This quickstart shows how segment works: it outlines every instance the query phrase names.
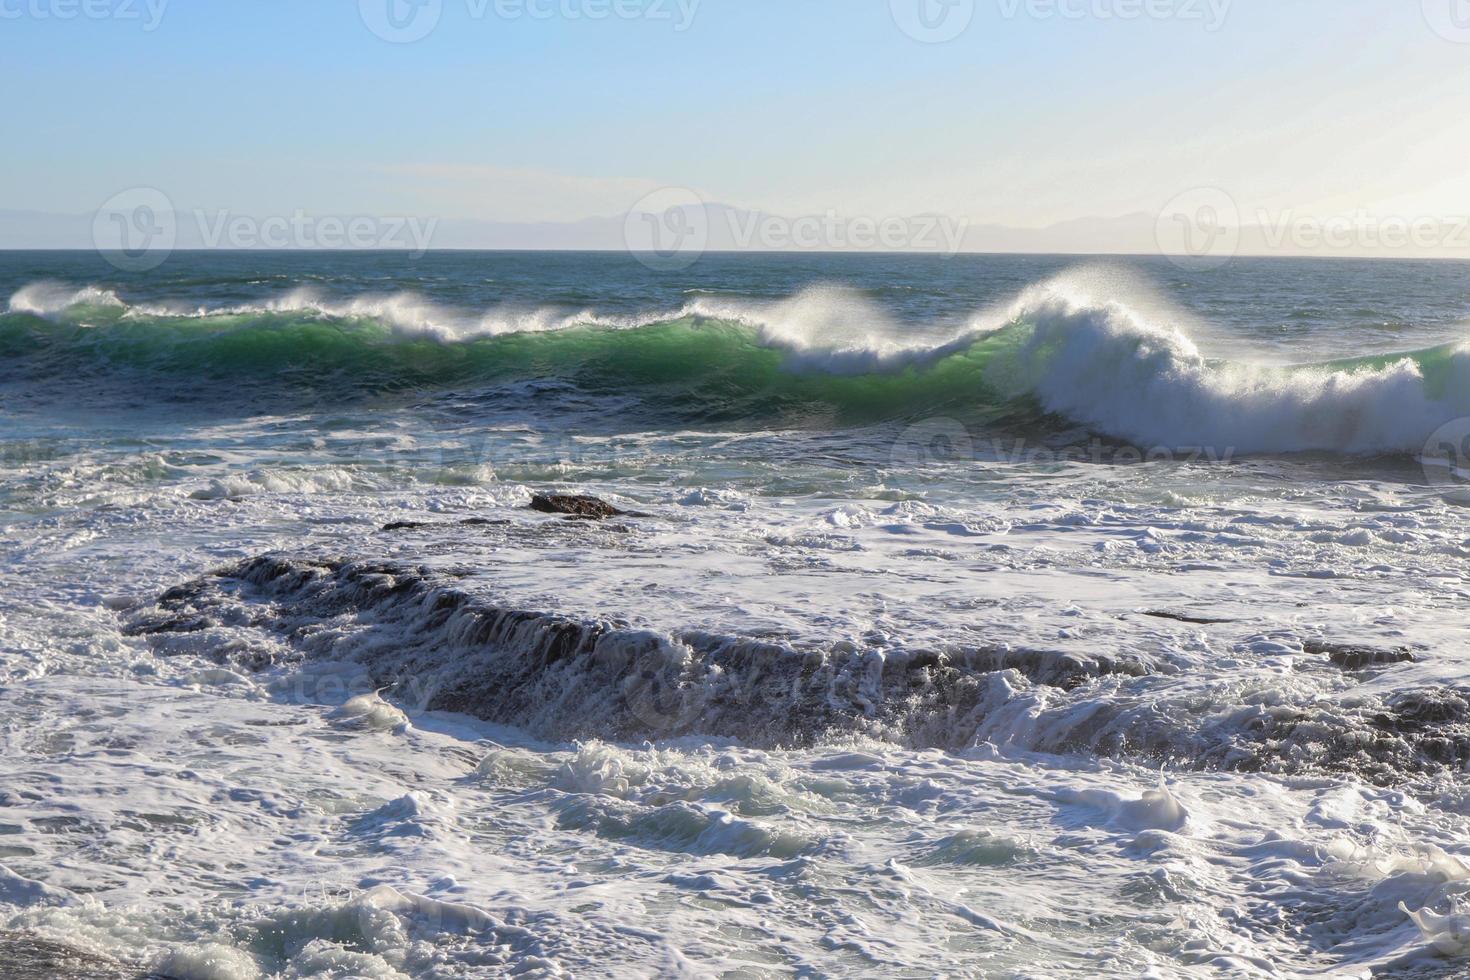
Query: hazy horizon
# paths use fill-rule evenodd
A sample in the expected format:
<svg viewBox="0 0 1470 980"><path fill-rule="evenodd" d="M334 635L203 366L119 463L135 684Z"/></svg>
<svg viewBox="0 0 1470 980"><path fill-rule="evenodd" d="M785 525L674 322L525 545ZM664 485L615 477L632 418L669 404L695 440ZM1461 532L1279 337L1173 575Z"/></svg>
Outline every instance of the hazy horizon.
<svg viewBox="0 0 1470 980"><path fill-rule="evenodd" d="M176 247L345 247L591 249L649 246L699 250L1037 251L1076 254L1206 254L1470 255L1470 180L1460 163L1470 149L1470 122L1447 110L1470 79L1470 37L1448 0L1396 5L1305 0L1264 6L1221 0L888 0L787 5L693 0L372 0L308 10L271 2L240 12L135 0L99 0L74 10L62 0L7 7L0 51L34 86L11 110L13 131L27 135L8 151L0 247L93 247L142 228L140 213L175 215ZM190 77L191 86L166 88L160 78Z"/></svg>

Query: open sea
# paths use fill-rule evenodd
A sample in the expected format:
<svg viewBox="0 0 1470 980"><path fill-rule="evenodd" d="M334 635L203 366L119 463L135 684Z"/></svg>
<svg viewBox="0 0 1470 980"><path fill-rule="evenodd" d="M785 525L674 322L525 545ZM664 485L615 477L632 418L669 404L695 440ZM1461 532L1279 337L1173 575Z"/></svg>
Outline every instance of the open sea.
<svg viewBox="0 0 1470 980"><path fill-rule="evenodd" d="M11 976L255 980L268 977L1442 977L1470 973L1470 262L1243 259L1213 270L1146 258L714 254L677 273L608 253L177 253L152 272L122 272L94 253L0 252L0 960ZM594 494L623 512L600 522L532 511L537 493Z"/></svg>

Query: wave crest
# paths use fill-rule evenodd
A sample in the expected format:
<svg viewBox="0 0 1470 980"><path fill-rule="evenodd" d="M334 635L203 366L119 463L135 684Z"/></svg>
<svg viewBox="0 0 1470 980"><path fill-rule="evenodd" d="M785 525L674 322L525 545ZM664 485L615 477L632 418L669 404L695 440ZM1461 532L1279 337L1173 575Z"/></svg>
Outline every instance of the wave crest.
<svg viewBox="0 0 1470 980"><path fill-rule="evenodd" d="M1029 294L1013 311L1011 321L1030 328L1012 356L992 362L992 381L1035 397L1045 409L1114 436L1144 444L1171 447L1229 447L1239 452L1419 452L1437 427L1470 413L1470 346L1453 345L1386 357L1373 357L1311 365L1277 366L1210 360L1179 330L1148 323L1127 307L1050 290Z"/></svg>
<svg viewBox="0 0 1470 980"><path fill-rule="evenodd" d="M916 326L897 323L884 309L850 288L817 287L777 301L698 296L679 309L625 317L549 308L457 313L411 292L333 300L306 288L263 303L216 308L172 304L128 306L109 290L39 282L17 291L0 323L0 352L15 358L45 350L47 368L83 377L121 364L142 372L264 383L288 375L292 385L333 383L335 397L360 389L443 387L555 377L599 394L610 390L682 417L769 424L773 417L819 424L853 424L947 416L970 421L1051 413L1113 438L1173 449L1209 448L1244 453L1320 451L1417 453L1444 423L1470 415L1470 347L1463 345L1306 365L1270 365L1208 358L1170 312L1093 295L1073 276L1032 287L1010 305L978 316ZM94 330L68 335L13 323L16 314ZM323 378L302 380L302 368L316 370Z"/></svg>
<svg viewBox="0 0 1470 980"><path fill-rule="evenodd" d="M123 311L128 307L113 291L90 285L78 288L54 281L40 281L21 288L9 299L8 312L46 317L73 310L107 308Z"/></svg>

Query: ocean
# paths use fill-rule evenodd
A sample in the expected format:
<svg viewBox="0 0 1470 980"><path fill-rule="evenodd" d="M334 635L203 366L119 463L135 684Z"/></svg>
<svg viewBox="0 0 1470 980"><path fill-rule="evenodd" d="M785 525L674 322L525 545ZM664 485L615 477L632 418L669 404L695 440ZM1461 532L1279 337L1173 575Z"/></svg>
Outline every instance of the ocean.
<svg viewBox="0 0 1470 980"><path fill-rule="evenodd" d="M619 253L178 253L150 272L124 272L91 252L0 252L0 952L22 975L241 980L268 977L976 977L1443 976L1470 969L1470 652L1465 611L1470 594L1470 262L1241 258L1217 268L1152 258L715 253L678 272ZM534 494L594 494L621 513L586 521L530 509Z"/></svg>

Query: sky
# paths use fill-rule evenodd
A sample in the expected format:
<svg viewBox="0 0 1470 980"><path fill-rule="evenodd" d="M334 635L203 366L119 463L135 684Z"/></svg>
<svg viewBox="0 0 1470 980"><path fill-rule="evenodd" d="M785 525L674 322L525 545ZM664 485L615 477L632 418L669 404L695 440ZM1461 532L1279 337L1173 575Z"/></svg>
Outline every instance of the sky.
<svg viewBox="0 0 1470 980"><path fill-rule="evenodd" d="M1470 0L312 0L0 0L0 58L14 87L0 112L7 143L0 161L0 211L86 216L121 191L156 188L181 212L275 215L409 215L472 227L476 221L528 227L621 217L659 188L684 188L698 200L769 215L885 220L932 213L964 226L1046 230L1052 247L1089 243L1129 216L1160 216L1177 200L1213 194L1242 225L1339 219L1424 221L1470 216Z"/></svg>

